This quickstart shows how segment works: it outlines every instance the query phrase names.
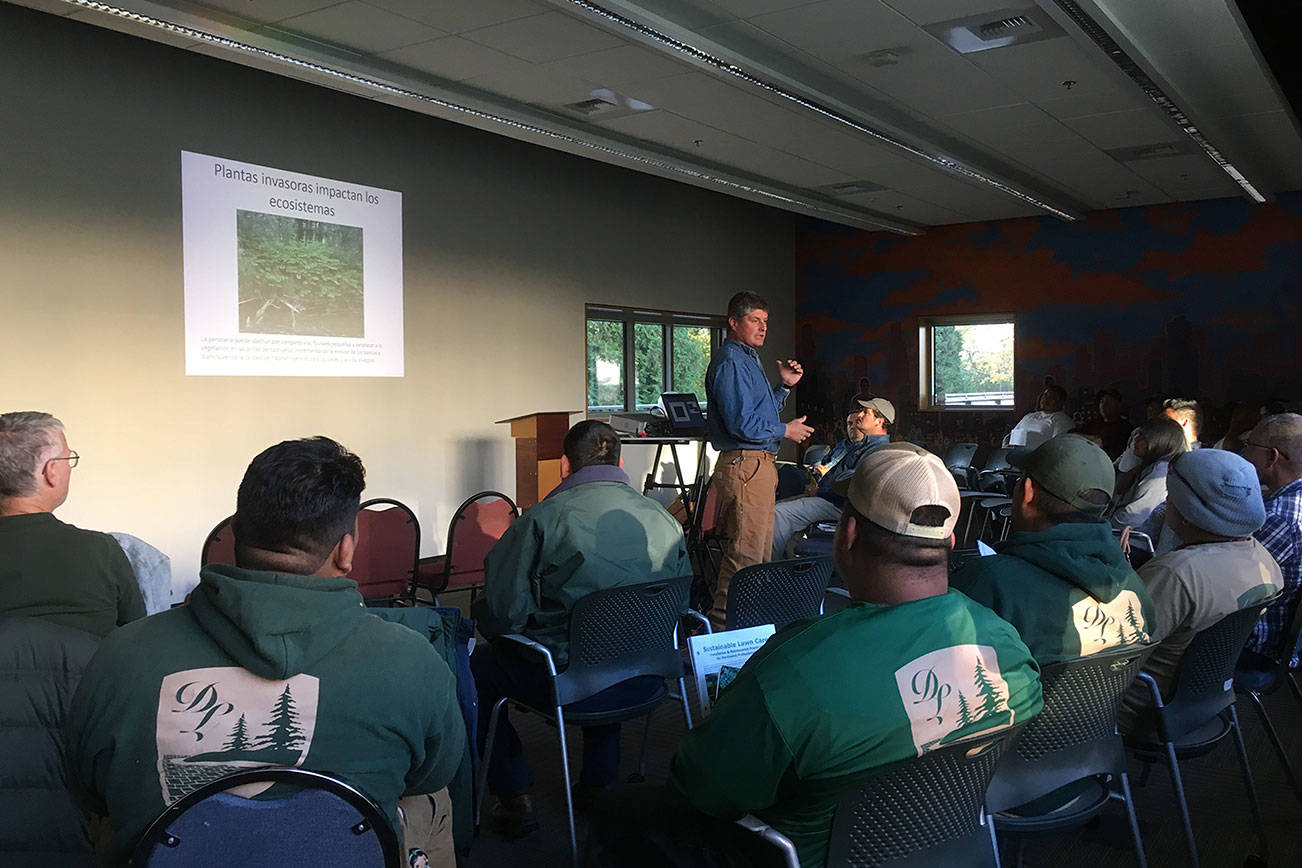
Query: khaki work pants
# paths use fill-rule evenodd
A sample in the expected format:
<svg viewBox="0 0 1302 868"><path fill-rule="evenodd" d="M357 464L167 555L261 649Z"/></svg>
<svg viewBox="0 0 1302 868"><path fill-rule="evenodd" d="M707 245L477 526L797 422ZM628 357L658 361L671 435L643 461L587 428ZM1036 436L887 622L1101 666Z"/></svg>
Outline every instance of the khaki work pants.
<svg viewBox="0 0 1302 868"><path fill-rule="evenodd" d="M719 524L728 538L719 571L710 619L716 630L725 624L728 585L734 573L745 567L767 561L771 552L777 480L776 455L762 450L731 450L720 453L711 484L715 487L719 500Z"/></svg>
<svg viewBox="0 0 1302 868"><path fill-rule="evenodd" d="M451 802L447 788L434 793L403 797L397 802L403 835L402 846L403 865L408 865L408 855L412 849L423 850L427 857L429 868L456 868L456 856L452 830Z"/></svg>

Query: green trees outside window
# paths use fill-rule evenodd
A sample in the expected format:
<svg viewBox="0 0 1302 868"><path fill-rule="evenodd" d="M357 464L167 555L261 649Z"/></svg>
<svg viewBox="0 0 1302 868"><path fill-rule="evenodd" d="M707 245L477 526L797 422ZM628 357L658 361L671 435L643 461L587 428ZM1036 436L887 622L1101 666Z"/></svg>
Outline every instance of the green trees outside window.
<svg viewBox="0 0 1302 868"><path fill-rule="evenodd" d="M1014 326L1012 322L973 322L929 325L931 356L931 403L936 406L1010 406L1013 400Z"/></svg>
<svg viewBox="0 0 1302 868"><path fill-rule="evenodd" d="M695 393L701 405L705 405L704 380L716 334L721 330L709 316L590 307L586 325L587 352L586 389L588 409L595 412L645 411L657 404L662 393L668 391ZM681 319L692 320L693 324L684 324ZM694 324L701 321L712 323L708 325Z"/></svg>

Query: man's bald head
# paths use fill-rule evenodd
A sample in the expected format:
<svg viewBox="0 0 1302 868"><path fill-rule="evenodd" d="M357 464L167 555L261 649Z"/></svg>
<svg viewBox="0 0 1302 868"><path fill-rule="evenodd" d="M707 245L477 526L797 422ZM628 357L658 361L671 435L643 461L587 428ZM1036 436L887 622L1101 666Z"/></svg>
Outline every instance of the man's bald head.
<svg viewBox="0 0 1302 868"><path fill-rule="evenodd" d="M1291 413L1283 413L1263 417L1244 440L1243 455L1256 468L1260 481L1270 489L1276 489L1302 477L1302 415Z"/></svg>

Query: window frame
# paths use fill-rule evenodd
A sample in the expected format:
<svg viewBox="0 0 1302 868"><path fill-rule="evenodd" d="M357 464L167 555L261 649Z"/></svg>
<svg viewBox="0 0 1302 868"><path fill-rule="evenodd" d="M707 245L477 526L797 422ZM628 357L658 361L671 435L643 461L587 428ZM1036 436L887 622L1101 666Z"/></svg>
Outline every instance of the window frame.
<svg viewBox="0 0 1302 868"><path fill-rule="evenodd" d="M922 316L918 318L918 346L919 358L918 405L920 411L935 412L973 412L1012 411L1015 405L985 404L965 405L935 404L933 397L934 393L933 386L934 374L933 367L934 351L932 329L937 326L980 325L1010 323L1013 327L1013 345L1014 369L1016 365L1018 332L1017 316L1009 311L992 313ZM1014 391L1017 377L1014 370Z"/></svg>
<svg viewBox="0 0 1302 868"><path fill-rule="evenodd" d="M588 416L641 412L637 407L636 397L637 385L635 324L661 325L663 335L661 358L663 377L663 391L681 391L674 382L673 359L674 326L710 328L710 353L715 353L726 335L727 321L726 316L675 311L636 306L626 306L586 303L585 308L584 330L585 344L584 360L585 412ZM623 357L624 409L613 410L587 405L587 367L590 348L588 342L588 323L593 320L622 323L624 327Z"/></svg>

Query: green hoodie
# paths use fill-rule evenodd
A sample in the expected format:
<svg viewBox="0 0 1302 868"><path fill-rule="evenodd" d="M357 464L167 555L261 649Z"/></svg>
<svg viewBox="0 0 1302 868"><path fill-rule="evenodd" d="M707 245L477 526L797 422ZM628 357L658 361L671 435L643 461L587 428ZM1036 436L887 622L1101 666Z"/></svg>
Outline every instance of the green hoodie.
<svg viewBox="0 0 1302 868"><path fill-rule="evenodd" d="M69 788L86 809L109 817L116 832L109 853L112 864L124 864L137 837L170 804L202 784L237 770L260 765L291 765L335 774L367 793L393 818L400 795L438 791L450 782L465 751L464 726L457 703L455 677L429 643L416 632L367 614L351 579L297 576L212 565L204 568L190 604L130 624L112 633L92 660L73 699L64 733Z"/></svg>
<svg viewBox="0 0 1302 868"><path fill-rule="evenodd" d="M1040 532L1015 532L1004 542L994 546L998 554L970 560L950 576L950 586L988 607L1015 626L1040 665L1076 658L1121 645L1148 642L1154 616L1153 603L1142 581L1128 563L1107 521L1059 524Z"/></svg>

